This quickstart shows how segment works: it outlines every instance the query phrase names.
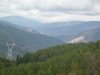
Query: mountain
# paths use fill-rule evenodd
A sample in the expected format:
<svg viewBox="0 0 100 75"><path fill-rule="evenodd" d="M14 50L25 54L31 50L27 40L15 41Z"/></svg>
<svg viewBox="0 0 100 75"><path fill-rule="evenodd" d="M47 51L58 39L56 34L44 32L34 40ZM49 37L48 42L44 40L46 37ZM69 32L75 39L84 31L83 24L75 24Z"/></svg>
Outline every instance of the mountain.
<svg viewBox="0 0 100 75"><path fill-rule="evenodd" d="M89 22L83 21L75 21L65 22L61 22L47 23L41 23L37 21L31 19L23 18L25 17L15 16L7 16L9 17L4 17L0 19L5 20L7 21L18 25L18 26L31 27L29 28L34 29L38 32L45 35L52 36L66 42L68 42L73 39L76 38L76 37L79 33L84 32L88 30L94 29L95 28L100 27L100 21L87 21Z"/></svg>
<svg viewBox="0 0 100 75"><path fill-rule="evenodd" d="M18 26L22 26L26 27L35 28L41 25L43 23L38 22L38 21L31 19L19 16L9 16L5 17L1 17L0 19L6 21L7 21L14 24Z"/></svg>
<svg viewBox="0 0 100 75"><path fill-rule="evenodd" d="M100 40L100 27L98 28L93 29L80 33L81 36L84 36L84 39L87 41L95 41Z"/></svg>
<svg viewBox="0 0 100 75"><path fill-rule="evenodd" d="M19 16L9 16L5 17L1 17L0 20L12 23L14 27L21 29L25 31L35 33L39 33L36 29L37 27L41 25L41 23L37 21L23 17Z"/></svg>
<svg viewBox="0 0 100 75"><path fill-rule="evenodd" d="M14 24L4 21L0 21L0 55L6 56L7 52L7 46L6 45L9 40L9 39L13 40L16 45L14 48L13 55L15 56L19 54L19 55L23 55L25 53L29 51L34 51L38 49L45 48L56 45L64 43L64 42L61 41L55 38L48 36L37 33L32 33L34 32L31 33L21 29L15 27Z"/></svg>
<svg viewBox="0 0 100 75"><path fill-rule="evenodd" d="M100 27L96 28L82 32L80 34L70 41L67 43L73 43L86 42L91 42L95 41L100 40Z"/></svg>
<svg viewBox="0 0 100 75"><path fill-rule="evenodd" d="M66 43L75 43L86 42L84 36L79 36L75 38L68 42Z"/></svg>
<svg viewBox="0 0 100 75"><path fill-rule="evenodd" d="M27 32L32 33L40 34L38 31L30 27L27 27L15 25L13 23L13 27L15 27L19 29L23 30Z"/></svg>
<svg viewBox="0 0 100 75"><path fill-rule="evenodd" d="M74 21L70 22L66 22L54 23L48 23L45 25L41 27L40 27L38 31L44 34L48 35L53 36L67 42L72 39L76 37L80 32L83 32L87 30L93 29L99 27L100 27L100 21L93 21L85 22L81 21L77 22L79 21L73 22Z"/></svg>
<svg viewBox="0 0 100 75"><path fill-rule="evenodd" d="M16 25L17 26L25 27L28 28L26 27L37 30L39 33L51 36L56 37L59 39L63 40L63 41L67 40L64 38L71 35L70 34L66 35L65 32L66 34L66 29L62 29L71 25L77 24L82 22L80 21L66 22L62 22L48 23L44 24L46 23L41 23L32 19L24 18L26 17L14 16L8 16L6 17L1 17L0 19L6 21L10 22ZM59 31L59 35L58 33Z"/></svg>

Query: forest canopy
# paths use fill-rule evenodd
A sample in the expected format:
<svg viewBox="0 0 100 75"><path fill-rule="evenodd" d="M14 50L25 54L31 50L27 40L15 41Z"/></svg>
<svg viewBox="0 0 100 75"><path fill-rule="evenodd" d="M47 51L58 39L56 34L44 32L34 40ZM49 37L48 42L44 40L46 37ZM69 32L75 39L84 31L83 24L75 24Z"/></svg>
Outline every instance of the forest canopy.
<svg viewBox="0 0 100 75"><path fill-rule="evenodd" d="M21 56L17 56L16 60L12 61L6 60L8 59L0 58L0 75L100 75L100 41L96 41L98 42L83 43L71 44L59 45L54 47L46 48L48 49L43 49L33 53L26 53L23 57Z"/></svg>

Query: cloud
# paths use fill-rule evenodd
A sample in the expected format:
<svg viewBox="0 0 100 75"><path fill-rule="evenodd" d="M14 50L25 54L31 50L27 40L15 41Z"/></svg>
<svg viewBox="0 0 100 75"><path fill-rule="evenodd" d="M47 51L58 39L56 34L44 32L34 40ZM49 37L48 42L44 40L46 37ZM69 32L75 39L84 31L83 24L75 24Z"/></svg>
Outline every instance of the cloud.
<svg viewBox="0 0 100 75"><path fill-rule="evenodd" d="M0 0L0 16L6 16L10 15L15 16L13 15L17 16L15 15L20 16L22 16L35 19L40 21L43 22L49 22L64 21L82 20L100 20L100 0Z"/></svg>
<svg viewBox="0 0 100 75"><path fill-rule="evenodd" d="M29 9L30 10L34 8L36 8L42 10L51 10L56 9L54 10L59 9L67 9L80 10L84 10L82 9L86 10L84 9L89 9L89 8L91 5L91 1L89 0L12 0L12 3L17 4L19 8L20 8L28 10Z"/></svg>
<svg viewBox="0 0 100 75"><path fill-rule="evenodd" d="M29 10L34 9L34 8L36 1L37 0L12 0L12 3L18 6L19 9L25 10Z"/></svg>
<svg viewBox="0 0 100 75"><path fill-rule="evenodd" d="M40 18L40 15L37 19L42 22L60 22L73 21L100 21L100 15L94 16L87 15L73 14L60 13L54 12L56 13L52 12L54 13L50 12L52 13L48 12L45 12L40 14L41 16ZM32 15L31 14L31 16L32 16ZM34 17L34 16L33 15L33 17Z"/></svg>
<svg viewBox="0 0 100 75"><path fill-rule="evenodd" d="M71 9L75 10L79 10L88 9L86 8L88 5L88 8L91 2L88 0L40 0L40 5L38 2L37 6L38 8L46 10L48 10L52 9L50 10L55 9L67 9L65 10L69 9L67 10Z"/></svg>
<svg viewBox="0 0 100 75"><path fill-rule="evenodd" d="M93 11L97 13L100 13L100 3L96 3L93 8Z"/></svg>

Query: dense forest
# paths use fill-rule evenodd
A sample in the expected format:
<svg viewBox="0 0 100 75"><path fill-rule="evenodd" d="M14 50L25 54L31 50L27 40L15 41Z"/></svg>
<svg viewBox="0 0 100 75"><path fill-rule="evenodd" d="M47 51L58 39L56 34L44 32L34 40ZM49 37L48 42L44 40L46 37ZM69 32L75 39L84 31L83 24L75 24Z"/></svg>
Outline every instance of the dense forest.
<svg viewBox="0 0 100 75"><path fill-rule="evenodd" d="M36 51L38 52L30 53L26 53L23 57L21 56L17 56L16 60L10 61L3 58L0 58L0 75L100 75L100 41L96 41L98 42L83 43L71 44L60 45L53 47L52 47L45 49Z"/></svg>

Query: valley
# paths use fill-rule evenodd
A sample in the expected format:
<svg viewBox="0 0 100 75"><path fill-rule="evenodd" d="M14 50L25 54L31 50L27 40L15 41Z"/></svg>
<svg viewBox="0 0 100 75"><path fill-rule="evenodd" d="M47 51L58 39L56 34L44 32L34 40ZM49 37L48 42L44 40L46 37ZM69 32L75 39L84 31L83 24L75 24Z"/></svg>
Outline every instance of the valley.
<svg viewBox="0 0 100 75"><path fill-rule="evenodd" d="M0 0L0 75L100 75L100 0Z"/></svg>
<svg viewBox="0 0 100 75"><path fill-rule="evenodd" d="M41 49L56 45L63 44L65 43L56 38L50 36L44 35L43 35L39 33L34 30L31 32L28 31L24 28L19 27L21 28L19 28L14 26L14 24L4 21L0 21L0 56L2 56L6 57L8 49L7 51L7 45L6 45L9 40L14 40L14 42L16 45L14 49L13 54L14 58L18 55L22 55L26 53L27 52L33 52L39 49Z"/></svg>

